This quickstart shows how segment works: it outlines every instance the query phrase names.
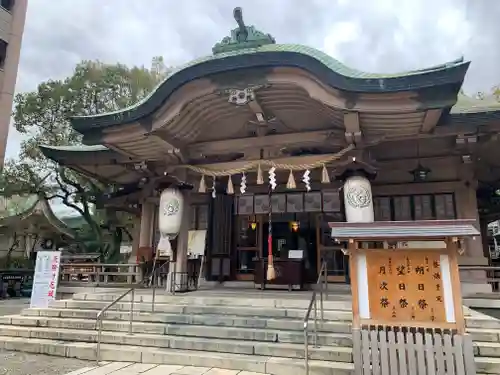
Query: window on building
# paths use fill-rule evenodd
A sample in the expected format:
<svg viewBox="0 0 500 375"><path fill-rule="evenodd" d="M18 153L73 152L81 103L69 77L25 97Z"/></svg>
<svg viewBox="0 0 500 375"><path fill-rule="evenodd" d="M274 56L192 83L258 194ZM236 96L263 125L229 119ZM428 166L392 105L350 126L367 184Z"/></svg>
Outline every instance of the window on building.
<svg viewBox="0 0 500 375"><path fill-rule="evenodd" d="M8 43L3 40L0 39L0 69L3 69L4 67L5 62L7 53L7 49Z"/></svg>
<svg viewBox="0 0 500 375"><path fill-rule="evenodd" d="M197 205L193 205L190 207L191 211L190 221L190 230L206 230L208 227L208 205L203 205L199 204Z"/></svg>
<svg viewBox="0 0 500 375"><path fill-rule="evenodd" d="M385 197L374 197L374 211L376 221L384 221L391 220L400 221L423 220L435 220L456 219L454 193L445 193L443 194L427 194Z"/></svg>
<svg viewBox="0 0 500 375"><path fill-rule="evenodd" d="M0 0L0 5L5 9L10 12L13 9L14 5L14 0Z"/></svg>

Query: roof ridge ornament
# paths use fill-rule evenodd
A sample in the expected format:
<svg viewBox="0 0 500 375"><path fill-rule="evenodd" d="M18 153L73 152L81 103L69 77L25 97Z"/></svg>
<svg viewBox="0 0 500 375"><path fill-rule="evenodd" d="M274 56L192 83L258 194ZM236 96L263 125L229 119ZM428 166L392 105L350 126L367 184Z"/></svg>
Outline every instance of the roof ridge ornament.
<svg viewBox="0 0 500 375"><path fill-rule="evenodd" d="M231 35L223 38L219 43L215 44L212 50L213 54L217 54L227 52L243 49L254 48L269 44L275 44L276 42L274 38L270 34L266 34L258 30L253 26L246 26L243 19L243 11L241 7L236 7L233 11L233 15L238 26L236 29L231 30Z"/></svg>

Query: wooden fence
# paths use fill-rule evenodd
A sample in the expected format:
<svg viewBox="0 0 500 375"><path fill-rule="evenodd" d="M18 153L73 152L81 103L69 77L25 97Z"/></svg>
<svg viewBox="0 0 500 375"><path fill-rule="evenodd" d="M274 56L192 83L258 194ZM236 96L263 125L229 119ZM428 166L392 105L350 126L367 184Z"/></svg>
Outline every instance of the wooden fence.
<svg viewBox="0 0 500 375"><path fill-rule="evenodd" d="M405 331L383 327L379 329L372 327L366 327L353 331L355 375L472 375L476 375L472 339L467 335L435 332Z"/></svg>
<svg viewBox="0 0 500 375"><path fill-rule="evenodd" d="M90 263L69 263L61 265L60 278L60 285L75 286L126 286L137 283L142 279L141 266L136 264L112 264Z"/></svg>

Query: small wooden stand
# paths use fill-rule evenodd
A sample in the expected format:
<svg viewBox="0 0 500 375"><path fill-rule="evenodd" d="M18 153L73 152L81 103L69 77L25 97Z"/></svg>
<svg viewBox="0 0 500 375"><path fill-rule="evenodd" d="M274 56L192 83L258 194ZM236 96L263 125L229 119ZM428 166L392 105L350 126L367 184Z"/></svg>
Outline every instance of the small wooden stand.
<svg viewBox="0 0 500 375"><path fill-rule="evenodd" d="M274 280L266 280L267 262L267 258L262 258L255 262L254 281L255 285L260 285L260 289L264 290L268 286L288 286L288 290L290 291L294 290L294 286L298 286L299 290L303 289L304 283L304 263L302 259L280 259L278 258L274 259L274 264L277 276Z"/></svg>
<svg viewBox="0 0 500 375"><path fill-rule="evenodd" d="M353 334L355 375L381 374L421 375L434 374L475 375L475 368L472 341L465 333L457 256L460 250L460 242L463 237L479 235L473 221L463 220L441 221L389 222L359 223L331 223L332 237L349 243L350 268L353 304ZM380 367L379 372L374 372L374 367Z"/></svg>

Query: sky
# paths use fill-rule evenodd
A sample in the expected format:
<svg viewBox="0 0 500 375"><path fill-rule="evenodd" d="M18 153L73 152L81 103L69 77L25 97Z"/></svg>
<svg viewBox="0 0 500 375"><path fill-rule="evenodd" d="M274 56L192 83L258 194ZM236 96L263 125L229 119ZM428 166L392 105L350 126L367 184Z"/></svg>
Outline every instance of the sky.
<svg viewBox="0 0 500 375"><path fill-rule="evenodd" d="M461 56L472 62L466 81L465 89L469 92L486 91L500 81L500 37L500 25L496 22L500 17L500 0L222 0L30 0L23 42L16 92L32 91L44 80L62 78L69 75L78 61L99 59L104 62L149 66L152 57L162 55L167 65L178 66L200 56L210 54L212 46L230 32L236 25L231 12L234 6L242 6L245 23L273 35L279 43L295 43L309 45L320 49L353 68L371 72L394 72L427 67L452 60ZM8 143L7 157L15 157L19 150L20 135L11 130Z"/></svg>

